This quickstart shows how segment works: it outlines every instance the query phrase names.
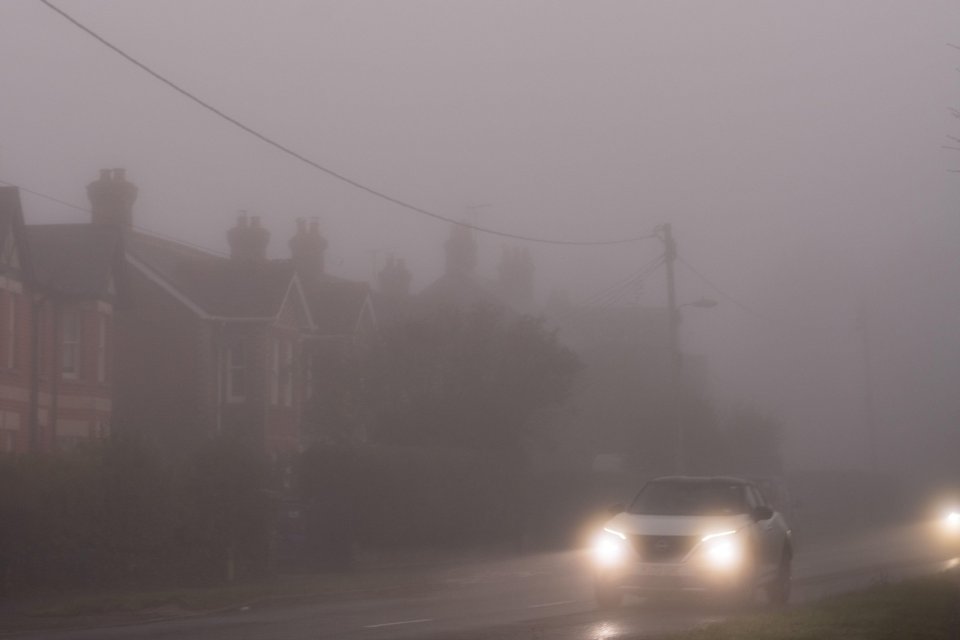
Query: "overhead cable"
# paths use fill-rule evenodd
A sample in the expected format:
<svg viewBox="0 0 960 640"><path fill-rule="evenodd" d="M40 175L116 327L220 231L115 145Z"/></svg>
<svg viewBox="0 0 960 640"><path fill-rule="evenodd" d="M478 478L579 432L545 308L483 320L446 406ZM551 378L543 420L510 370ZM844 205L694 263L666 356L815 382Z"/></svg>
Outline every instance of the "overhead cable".
<svg viewBox="0 0 960 640"><path fill-rule="evenodd" d="M48 0L40 0L41 3L108 48L156 79L205 109L265 143L311 167L364 192L408 210L428 217L484 233L512 239L545 244L588 246L626 244L653 237L649 234L616 239L583 241L544 238L501 231L454 219L419 207L348 177L317 162L232 117L149 67L107 40L52 3Z"/></svg>
<svg viewBox="0 0 960 640"><path fill-rule="evenodd" d="M130 225L134 230L163 240L173 241L214 255L225 256L226 254L220 251L214 250L200 245L151 230L135 225ZM92 213L90 208L75 204L41 192L24 187L0 179L0 185L14 187L26 193L55 202L61 205L87 213Z"/></svg>

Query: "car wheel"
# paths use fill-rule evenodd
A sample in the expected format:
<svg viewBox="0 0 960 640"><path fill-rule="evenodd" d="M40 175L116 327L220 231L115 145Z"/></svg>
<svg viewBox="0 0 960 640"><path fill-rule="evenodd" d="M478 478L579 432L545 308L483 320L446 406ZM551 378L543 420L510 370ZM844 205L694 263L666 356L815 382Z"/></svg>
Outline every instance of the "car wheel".
<svg viewBox="0 0 960 640"><path fill-rule="evenodd" d="M786 605L789 601L791 590L792 564L792 557L788 549L784 549L781 558L775 578L766 588L766 592L767 598L770 604L778 606Z"/></svg>
<svg viewBox="0 0 960 640"><path fill-rule="evenodd" d="M597 583L595 586L595 598L598 609L612 609L621 606L623 599L623 593L619 589L612 585Z"/></svg>

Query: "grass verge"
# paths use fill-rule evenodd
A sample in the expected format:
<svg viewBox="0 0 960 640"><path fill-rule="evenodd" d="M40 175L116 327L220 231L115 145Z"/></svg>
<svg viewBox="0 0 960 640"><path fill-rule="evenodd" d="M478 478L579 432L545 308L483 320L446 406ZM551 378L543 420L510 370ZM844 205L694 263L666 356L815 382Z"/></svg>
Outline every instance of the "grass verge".
<svg viewBox="0 0 960 640"><path fill-rule="evenodd" d="M931 640L954 640L960 636L960 575L954 571L896 583L886 584L786 610L733 619L678 634L666 636L663 640L731 640L748 638L752 640L815 640L834 639L857 640L892 639Z"/></svg>

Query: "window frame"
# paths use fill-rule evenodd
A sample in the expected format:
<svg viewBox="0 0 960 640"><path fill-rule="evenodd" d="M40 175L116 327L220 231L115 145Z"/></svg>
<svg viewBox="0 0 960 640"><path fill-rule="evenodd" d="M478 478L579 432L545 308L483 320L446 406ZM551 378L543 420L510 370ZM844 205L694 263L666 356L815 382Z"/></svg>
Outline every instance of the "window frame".
<svg viewBox="0 0 960 640"><path fill-rule="evenodd" d="M108 317L100 313L98 318L97 353L97 381L102 384L108 383L109 379L108 342L109 335L108 326Z"/></svg>
<svg viewBox="0 0 960 640"><path fill-rule="evenodd" d="M247 349L244 342L233 342L225 346L225 400L229 403L236 403L245 402L247 398L248 375L247 368Z"/></svg>
<svg viewBox="0 0 960 640"><path fill-rule="evenodd" d="M60 360L59 364L60 374L63 379L76 380L81 379L82 357L82 317L79 310L68 310L62 312L60 316L58 341L60 348ZM68 327L72 327L73 336L68 336ZM67 369L68 361L72 364L72 369Z"/></svg>

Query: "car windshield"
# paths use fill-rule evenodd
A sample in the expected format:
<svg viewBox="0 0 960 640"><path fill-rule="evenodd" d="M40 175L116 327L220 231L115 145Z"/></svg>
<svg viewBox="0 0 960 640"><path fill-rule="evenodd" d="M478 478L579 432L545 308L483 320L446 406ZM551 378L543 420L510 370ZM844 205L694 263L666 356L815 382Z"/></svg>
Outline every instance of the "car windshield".
<svg viewBox="0 0 960 640"><path fill-rule="evenodd" d="M742 514L748 511L743 484L723 482L672 481L670 482L649 482L635 498L628 509L628 513L648 515L731 515Z"/></svg>

